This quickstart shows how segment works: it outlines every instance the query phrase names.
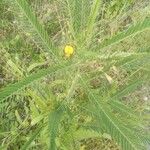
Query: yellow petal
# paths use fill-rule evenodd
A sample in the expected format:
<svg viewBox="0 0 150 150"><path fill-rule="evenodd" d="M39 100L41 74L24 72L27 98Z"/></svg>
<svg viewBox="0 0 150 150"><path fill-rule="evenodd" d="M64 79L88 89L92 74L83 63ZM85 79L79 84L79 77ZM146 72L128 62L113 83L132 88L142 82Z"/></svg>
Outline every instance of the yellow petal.
<svg viewBox="0 0 150 150"><path fill-rule="evenodd" d="M69 56L73 54L74 50L74 48L72 46L68 45L66 45L65 48L64 53L65 51L65 55Z"/></svg>

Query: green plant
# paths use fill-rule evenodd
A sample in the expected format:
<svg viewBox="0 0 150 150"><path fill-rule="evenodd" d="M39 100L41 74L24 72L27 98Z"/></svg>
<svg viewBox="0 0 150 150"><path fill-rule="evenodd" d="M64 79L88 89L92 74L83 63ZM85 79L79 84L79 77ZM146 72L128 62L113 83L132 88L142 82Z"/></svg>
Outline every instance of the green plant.
<svg viewBox="0 0 150 150"><path fill-rule="evenodd" d="M16 19L18 27L24 39L28 39L27 42L35 43L35 49L40 48L40 53L43 53L44 57L48 56L47 63L36 63L29 67L22 70L11 61L12 70L16 70L14 74L20 76L16 83L10 84L0 90L0 100L1 120L5 119L5 110L12 112L8 118L14 120L15 117L14 126L10 123L9 127L4 126L9 124L6 122L1 123L0 139L2 140L2 148L7 149L21 149L23 150L31 148L38 149L51 149L49 150L61 149L65 150L72 149L79 149L79 141L91 137L103 137L105 133L109 134L123 150L144 149L149 138L144 133L144 125L145 117L122 101L125 98L143 84L149 83L149 71L150 57L149 48L142 51L136 50L128 51L125 44L125 50L120 49L116 50L120 43L126 40L131 39L135 36L137 37L143 33L149 32L150 24L150 18L146 17L139 22L130 26L127 30L119 31L110 37L102 34L97 32L101 26L103 18L101 18L101 9L103 5L103 1L97 0L65 0L51 1L48 3L58 7L57 14L59 16L58 20L59 32L56 39L50 39L49 36L40 21L42 22L32 7L32 2L24 0L9 0L14 16ZM73 55L69 58L64 57L63 47L68 44L72 45L75 50ZM44 69L38 69L36 68L43 65ZM99 35L101 39L99 43ZM17 141L17 137L21 138ZM9 110L11 107L13 111Z"/></svg>

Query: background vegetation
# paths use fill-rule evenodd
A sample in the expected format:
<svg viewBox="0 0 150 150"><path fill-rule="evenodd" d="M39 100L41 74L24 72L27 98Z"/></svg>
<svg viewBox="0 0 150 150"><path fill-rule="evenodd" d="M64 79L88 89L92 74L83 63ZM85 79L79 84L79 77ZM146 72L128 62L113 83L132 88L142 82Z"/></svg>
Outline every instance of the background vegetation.
<svg viewBox="0 0 150 150"><path fill-rule="evenodd" d="M0 96L0 149L5 150L57 150L143 150L147 150L150 143L150 130L149 126L150 122L150 104L149 100L150 96L150 43L150 2L145 0L42 0L0 0L0 57L0 81L1 85ZM71 45L74 49L74 53L70 58L65 57L64 48L67 45Z"/></svg>

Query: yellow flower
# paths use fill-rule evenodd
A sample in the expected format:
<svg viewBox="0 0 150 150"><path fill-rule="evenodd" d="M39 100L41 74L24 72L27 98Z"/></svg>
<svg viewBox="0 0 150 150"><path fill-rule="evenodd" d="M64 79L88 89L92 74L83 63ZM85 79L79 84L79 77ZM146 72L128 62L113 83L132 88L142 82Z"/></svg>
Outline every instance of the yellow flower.
<svg viewBox="0 0 150 150"><path fill-rule="evenodd" d="M64 51L66 57L68 58L72 56L74 52L74 48L72 46L68 45L66 45Z"/></svg>

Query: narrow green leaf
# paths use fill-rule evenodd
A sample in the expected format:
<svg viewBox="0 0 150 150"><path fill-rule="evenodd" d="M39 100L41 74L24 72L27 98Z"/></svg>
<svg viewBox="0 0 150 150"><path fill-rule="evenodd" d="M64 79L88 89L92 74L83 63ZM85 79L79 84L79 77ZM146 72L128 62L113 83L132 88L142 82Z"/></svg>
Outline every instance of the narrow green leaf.
<svg viewBox="0 0 150 150"><path fill-rule="evenodd" d="M80 129L76 131L75 130L74 136L75 140L79 140L77 141L90 138L97 138L103 136L99 134L101 133L95 132L97 131L84 129L80 128L82 129Z"/></svg>
<svg viewBox="0 0 150 150"><path fill-rule="evenodd" d="M0 91L0 100L1 102L4 98L5 99L10 96L22 89L26 87L30 84L37 80L38 80L50 74L52 74L56 72L64 70L68 67L69 67L67 63L59 65L55 65L49 68L41 70L40 71L29 76L25 78L14 84L11 84L4 88Z"/></svg>
<svg viewBox="0 0 150 150"><path fill-rule="evenodd" d="M142 78L135 81L132 81L129 85L125 86L125 87L114 94L111 98L111 100L122 98L124 96L134 91L138 86L143 84L145 82Z"/></svg>
<svg viewBox="0 0 150 150"><path fill-rule="evenodd" d="M118 117L117 119L113 113L112 114L109 108L106 104L102 103L97 103L97 109L95 113L97 117L101 117L103 121L103 122L105 125L105 132L111 135L117 142L122 148L124 150L137 150L140 145L139 140L135 137L133 133L130 133L127 129L126 131L126 127L125 129L123 125L118 119ZM90 100L98 101L94 99L94 95L93 98ZM99 97L95 97L96 99ZM142 146L142 143L141 144Z"/></svg>
<svg viewBox="0 0 150 150"><path fill-rule="evenodd" d="M145 20L134 25L128 28L128 30L126 31L121 32L114 36L109 39L104 40L97 48L98 49L107 48L105 47L111 46L122 41L127 38L135 35L140 33L149 28L150 28L150 18L146 18Z"/></svg>
<svg viewBox="0 0 150 150"><path fill-rule="evenodd" d="M82 80L85 87L86 87L88 95L89 95L89 99L94 106L95 106L94 113L93 113L96 117L99 122L99 118L103 119L102 120L102 123L106 125L105 126L104 129L106 133L110 134L117 142L122 148L124 150L137 150L141 143L140 144L139 139L134 136L134 134L129 132L119 120L115 116L111 111L107 104L96 95L84 84L84 80ZM101 126L100 124L99 126Z"/></svg>
<svg viewBox="0 0 150 150"><path fill-rule="evenodd" d="M55 49L53 44L52 41L50 41L49 37L43 26L40 24L37 18L34 14L32 10L26 0L15 0L19 7L21 11L28 20L32 27L35 31L36 33L39 37L42 42L42 43L45 47L53 56L57 58L56 55L56 49ZM13 2L14 4L14 1Z"/></svg>
<svg viewBox="0 0 150 150"><path fill-rule="evenodd" d="M21 150L27 150L28 149L30 145L38 135L42 129L42 127L41 127L37 129L30 138L21 148Z"/></svg>
<svg viewBox="0 0 150 150"><path fill-rule="evenodd" d="M95 27L95 22L97 17L99 13L99 11L101 4L101 0L94 0L92 3L91 10L87 25L87 29L86 40L88 42L90 42L92 36L94 25Z"/></svg>
<svg viewBox="0 0 150 150"><path fill-rule="evenodd" d="M60 121L63 114L63 110L60 106L56 111L51 112L49 115L49 129L50 139L50 143L49 150L56 150L57 149L56 146L56 142L55 142L57 135Z"/></svg>
<svg viewBox="0 0 150 150"><path fill-rule="evenodd" d="M136 113L134 112L133 111L133 110L121 102L117 100L112 100L108 101L108 102L115 111L117 111L122 114L128 116L133 117L137 119L138 117Z"/></svg>

